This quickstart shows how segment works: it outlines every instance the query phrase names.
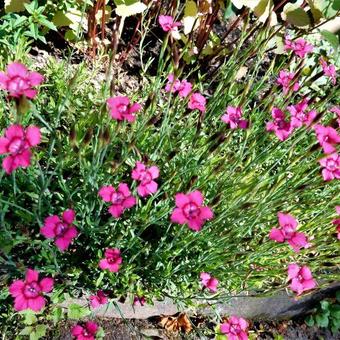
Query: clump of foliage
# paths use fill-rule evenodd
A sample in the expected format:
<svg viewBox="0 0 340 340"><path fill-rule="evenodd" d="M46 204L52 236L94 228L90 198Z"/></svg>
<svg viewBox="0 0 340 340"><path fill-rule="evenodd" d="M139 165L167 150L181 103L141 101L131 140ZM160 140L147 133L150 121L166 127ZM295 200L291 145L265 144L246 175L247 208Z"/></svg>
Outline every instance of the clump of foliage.
<svg viewBox="0 0 340 340"><path fill-rule="evenodd" d="M139 44L139 86L131 90L120 87L118 48L113 46L110 55L89 66L86 62L71 64L73 48L67 60L48 59L42 68L37 68L25 54L27 43L14 33L11 16L3 23L11 28L6 52L0 59L1 74L0 111L2 169L0 175L1 259L5 269L1 273L2 316L13 325L23 319L26 325L24 333L44 336L46 319L56 323L65 318L76 320L91 317L95 307L108 303L115 306L116 298L123 298L141 306L157 298L172 297L177 303L192 304L195 299L206 301L227 301L230 296L245 291L255 294L264 294L288 288L298 295L339 279L336 229L333 224L339 199L340 160L338 150L340 140L338 120L337 51L332 44L289 29L280 23L275 26L258 22L247 9L231 25L238 28L237 40L210 47L210 54L205 49L209 43L209 30L218 13L206 11L206 21L194 17L188 40L185 33L188 14L178 2L174 9L148 21L147 12L139 15L148 22L141 26ZM149 46L148 35L154 24L158 30L159 55L144 56ZM73 336L87 331L101 337L101 330L93 324L79 323L72 330ZM241 318L231 317L222 328L223 334L229 334L234 320L245 334L247 322ZM67 310L59 305L72 296L86 298L86 305L71 304ZM115 36L122 35L125 20L123 15ZM273 40L277 32L286 37L281 42ZM3 322L5 333L16 327ZM27 315L26 309L36 312L35 316ZM105 74L101 64L104 59Z"/></svg>

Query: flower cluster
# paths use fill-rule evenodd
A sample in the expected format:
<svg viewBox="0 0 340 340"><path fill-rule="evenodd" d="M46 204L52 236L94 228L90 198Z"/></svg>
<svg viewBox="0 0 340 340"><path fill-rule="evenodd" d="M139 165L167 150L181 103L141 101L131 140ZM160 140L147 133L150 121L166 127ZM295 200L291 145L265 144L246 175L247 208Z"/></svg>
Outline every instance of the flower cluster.
<svg viewBox="0 0 340 340"><path fill-rule="evenodd" d="M249 124L247 120L241 119L243 114L242 108L238 107L228 106L224 115L222 115L221 119L224 123L229 124L231 129L234 129L239 128L244 129L248 128Z"/></svg>

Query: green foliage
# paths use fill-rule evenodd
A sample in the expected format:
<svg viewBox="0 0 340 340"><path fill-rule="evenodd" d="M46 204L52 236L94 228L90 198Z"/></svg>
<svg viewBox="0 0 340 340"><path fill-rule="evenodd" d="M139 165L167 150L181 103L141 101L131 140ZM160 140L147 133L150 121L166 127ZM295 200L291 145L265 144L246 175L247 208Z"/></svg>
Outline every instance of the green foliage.
<svg viewBox="0 0 340 340"><path fill-rule="evenodd" d="M340 291L337 291L336 295L336 299L332 300L322 300L319 305L312 314L306 317L305 322L309 327L315 326L322 328L329 328L334 335L338 333L340 329Z"/></svg>
<svg viewBox="0 0 340 340"><path fill-rule="evenodd" d="M90 314L90 310L89 309L84 307L77 304L70 304L68 307L68 313L67 315L69 319L73 319L78 320ZM59 311L58 313L60 313Z"/></svg>

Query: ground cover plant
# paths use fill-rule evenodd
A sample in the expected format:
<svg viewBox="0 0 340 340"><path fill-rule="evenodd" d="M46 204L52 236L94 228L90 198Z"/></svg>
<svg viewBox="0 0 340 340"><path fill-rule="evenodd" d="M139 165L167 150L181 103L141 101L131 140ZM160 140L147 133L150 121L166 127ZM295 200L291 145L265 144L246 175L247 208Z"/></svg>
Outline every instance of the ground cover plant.
<svg viewBox="0 0 340 340"><path fill-rule="evenodd" d="M48 328L66 318L75 320L71 333L75 338L103 336L103 332L91 319L91 312L100 305L114 305L116 297L140 306L169 296L182 306L215 301L227 301L230 296L241 294L265 294L286 289L298 298L314 289L322 288L339 279L339 244L340 114L337 75L338 61L338 36L328 31L320 33L319 24L332 19L339 14L339 2L330 0L325 8L316 2L266 1L269 10L235 1L215 4L189 2L142 2L114 4L137 9L136 13L114 11L108 22L114 21L110 47L105 44L93 44L97 35L102 38L98 23L85 42L81 22L64 58L49 57L41 66L26 53L46 40L32 34L14 34L24 21L6 13L0 64L0 149L2 168L0 173L1 269L2 333L11 337L19 334L36 339L44 336ZM216 317L218 338L247 338L248 321L239 316ZM138 85L130 89L121 85L123 61L137 63ZM58 305L70 296L88 298L88 306L72 304L67 312ZM82 17L97 15L103 1L78 8ZM90 55L78 64L71 61L75 51ZM54 32L56 25L48 25L42 9L39 21ZM136 17L136 31L129 32L129 21ZM41 3L34 1L26 14L38 9ZM298 20L311 14L319 16L310 22ZM124 26L133 44L125 43ZM152 43L158 48L157 53L150 53Z"/></svg>

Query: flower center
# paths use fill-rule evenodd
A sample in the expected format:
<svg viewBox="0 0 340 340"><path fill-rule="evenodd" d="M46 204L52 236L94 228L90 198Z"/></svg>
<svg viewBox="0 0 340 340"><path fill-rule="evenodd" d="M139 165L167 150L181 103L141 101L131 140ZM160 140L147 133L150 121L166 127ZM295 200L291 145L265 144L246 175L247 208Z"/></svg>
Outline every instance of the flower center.
<svg viewBox="0 0 340 340"><path fill-rule="evenodd" d="M118 107L118 111L121 113L125 113L127 110L128 106L126 105L119 105Z"/></svg>
<svg viewBox="0 0 340 340"><path fill-rule="evenodd" d="M35 281L30 283L29 283L25 285L24 290L24 295L28 298L34 298L40 295L41 290L37 282Z"/></svg>
<svg viewBox="0 0 340 340"><path fill-rule="evenodd" d="M68 227L64 224L62 223L58 223L56 227L56 235L58 236L62 236L64 234Z"/></svg>
<svg viewBox="0 0 340 340"><path fill-rule="evenodd" d="M330 160L327 160L326 165L327 169L332 170L332 171L336 170L336 166L337 166L336 162L332 159L328 159Z"/></svg>
<svg viewBox="0 0 340 340"><path fill-rule="evenodd" d="M123 202L124 198L125 197L121 194L123 193L118 192L114 192L111 197L111 202L114 204L121 204Z"/></svg>
<svg viewBox="0 0 340 340"><path fill-rule="evenodd" d="M295 229L293 228L291 224L285 224L283 228L283 232L286 238L290 239L293 235L295 233Z"/></svg>
<svg viewBox="0 0 340 340"><path fill-rule="evenodd" d="M8 88L10 92L18 92L20 91L28 88L28 85L26 81L20 77L16 77L12 79L11 80L9 83Z"/></svg>
<svg viewBox="0 0 340 340"><path fill-rule="evenodd" d="M147 184L151 182L152 181L152 177L150 173L148 173L150 172L149 171L145 171L145 170L140 173L140 180L142 183L143 184Z"/></svg>
<svg viewBox="0 0 340 340"><path fill-rule="evenodd" d="M25 146L25 141L21 138L16 137L16 138L13 139L9 146L9 150L11 153L18 154L22 152L24 150Z"/></svg>
<svg viewBox="0 0 340 340"><path fill-rule="evenodd" d="M195 218L199 216L200 212L200 209L196 203L190 202L184 206L183 211L184 215L189 219Z"/></svg>

